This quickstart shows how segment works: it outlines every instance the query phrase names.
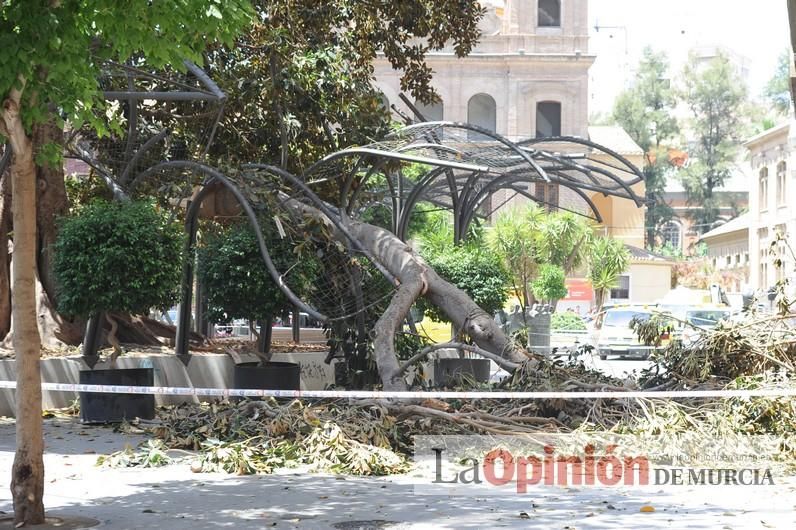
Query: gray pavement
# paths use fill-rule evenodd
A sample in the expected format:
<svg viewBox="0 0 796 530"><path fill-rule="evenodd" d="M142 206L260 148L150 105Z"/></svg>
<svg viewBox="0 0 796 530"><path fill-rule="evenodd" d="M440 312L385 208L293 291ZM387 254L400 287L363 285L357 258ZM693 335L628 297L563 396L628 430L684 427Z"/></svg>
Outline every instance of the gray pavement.
<svg viewBox="0 0 796 530"><path fill-rule="evenodd" d="M53 514L89 517L101 521L98 528L123 530L162 528L172 530L275 528L399 529L450 528L557 528L561 529L652 528L734 529L741 528L796 528L796 480L788 479L776 486L742 487L699 486L646 490L625 488L597 489L551 488L520 496L478 497L415 496L410 477L360 478L304 473L294 470L273 475L243 476L192 473L187 462L156 469L108 469L95 467L97 454L108 453L138 443L143 438L115 433L110 428L82 426L73 420L46 420L46 508ZM14 424L10 421L0 422L0 472L9 477L14 448ZM4 487L0 491L0 511L11 511L10 491ZM654 513L640 512L644 505L654 506Z"/></svg>

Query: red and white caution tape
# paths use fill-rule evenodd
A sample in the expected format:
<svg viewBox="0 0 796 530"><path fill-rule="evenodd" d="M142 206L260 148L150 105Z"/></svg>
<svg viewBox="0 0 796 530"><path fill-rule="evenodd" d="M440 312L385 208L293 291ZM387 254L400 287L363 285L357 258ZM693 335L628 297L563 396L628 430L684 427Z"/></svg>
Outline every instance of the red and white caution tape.
<svg viewBox="0 0 796 530"><path fill-rule="evenodd" d="M644 399L713 398L796 397L796 388L730 390L631 391L576 391L572 392L522 391L475 392L467 391L366 391L230 389L218 388L99 385L60 383L42 383L42 389L50 391L165 395L188 396L237 397L250 397L360 399L516 399L524 400L541 399ZM0 389L16 389L16 381L0 381Z"/></svg>

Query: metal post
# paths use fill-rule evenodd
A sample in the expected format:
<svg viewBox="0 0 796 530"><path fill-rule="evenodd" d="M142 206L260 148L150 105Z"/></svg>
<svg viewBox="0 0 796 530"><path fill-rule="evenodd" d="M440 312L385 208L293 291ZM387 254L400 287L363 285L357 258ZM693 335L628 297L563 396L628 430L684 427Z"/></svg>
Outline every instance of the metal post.
<svg viewBox="0 0 796 530"><path fill-rule="evenodd" d="M294 343L300 343L300 312L298 308L294 308L292 314L292 335Z"/></svg>
<svg viewBox="0 0 796 530"><path fill-rule="evenodd" d="M87 323L83 341L82 356L87 365L93 369L99 359L98 353L99 345L99 338L102 327L101 322L105 314L100 314L90 317Z"/></svg>

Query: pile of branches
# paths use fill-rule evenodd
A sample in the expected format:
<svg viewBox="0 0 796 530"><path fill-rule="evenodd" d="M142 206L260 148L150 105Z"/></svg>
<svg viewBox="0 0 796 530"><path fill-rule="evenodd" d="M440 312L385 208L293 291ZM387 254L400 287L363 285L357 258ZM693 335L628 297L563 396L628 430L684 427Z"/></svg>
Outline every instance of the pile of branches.
<svg viewBox="0 0 796 530"><path fill-rule="evenodd" d="M653 368L642 375L642 385L667 384L675 387L688 388L713 381L717 386L722 386L740 377L757 375L772 371L778 371L788 374L796 373L796 313L765 314L750 312L738 320L722 321L712 330L695 329L696 339L687 345L682 340L674 340L664 349L653 354L651 359L655 364ZM665 326L670 326L673 318L667 315L662 315L643 322L635 322L635 328L640 338L649 344L654 344ZM695 327L687 322L681 322L686 329Z"/></svg>
<svg viewBox="0 0 796 530"><path fill-rule="evenodd" d="M545 432L568 432L584 424L614 424L634 405L627 400L506 400L490 399L441 401L433 399L412 402L379 400L286 400L267 399L198 404L184 404L160 409L158 420L143 427L161 441L157 451L187 450L199 452L192 466L195 471L247 473L268 473L279 467L304 465L314 470L360 475L381 475L406 471L414 435L502 434L509 435ZM584 363L557 361L541 357L529 361L500 385L485 385L478 390L582 390L587 389L626 390L622 382L585 368ZM111 455L102 461L107 465L134 465L138 462L167 461L152 457L153 448L147 445L137 453Z"/></svg>
<svg viewBox="0 0 796 530"><path fill-rule="evenodd" d="M243 474L272 472L275 468L302 465L314 470L360 475L401 473L407 469L415 435L451 435L474 434L505 435L582 431L656 436L697 431L707 436L775 435L793 439L796 434L796 401L788 398L647 400L631 399L598 399L503 400L486 398L477 400L420 400L411 402L380 400L249 400L203 404L187 404L160 409L158 421L144 427L161 441L157 451L187 450L199 453L191 467L196 471L223 471ZM705 389L720 388L793 388L794 338L791 317L758 315L743 322L721 324L714 331L706 331L689 349L676 342L656 357L656 367L641 378L643 388ZM582 356L566 360L534 355L501 383L476 386L471 382L466 387L486 392L508 390L560 391L605 390L620 392L639 388L634 380L620 380L589 369L582 360ZM152 447L142 449L144 454L125 454L108 461L131 462L161 460ZM793 446L784 451L796 455Z"/></svg>
<svg viewBox="0 0 796 530"><path fill-rule="evenodd" d="M105 465L142 465L137 462L169 462L160 455L179 449L190 451L194 472L269 473L280 467L304 466L309 470L361 475L383 475L408 471L414 435L451 435L474 434L509 435L582 431L655 436L699 431L707 437L767 434L793 439L796 434L796 402L790 398L721 399L693 399L677 400L602 399L598 400L440 400L430 399L415 402L360 400L281 400L273 399L178 405L160 409L158 421L142 426L159 440L158 445L143 446L139 451L104 458ZM587 369L582 364L540 359L519 368L509 379L498 385L486 385L478 390L611 390L619 392L629 389L627 384ZM780 372L741 377L724 386L728 388L791 388L795 383ZM698 384L695 388L714 388L716 384ZM794 454L794 447L784 449Z"/></svg>

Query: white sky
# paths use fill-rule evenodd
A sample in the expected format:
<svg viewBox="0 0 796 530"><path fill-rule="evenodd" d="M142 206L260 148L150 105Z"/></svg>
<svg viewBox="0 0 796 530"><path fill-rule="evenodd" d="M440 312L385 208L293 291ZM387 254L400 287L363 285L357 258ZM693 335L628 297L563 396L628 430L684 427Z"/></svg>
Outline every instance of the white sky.
<svg viewBox="0 0 796 530"><path fill-rule="evenodd" d="M749 75L748 82L751 96L758 97L769 78L773 75L779 54L789 46L789 33L787 13L787 0L756 0L749 2L737 0L589 0L590 52L598 57L590 71L590 96L589 113L610 112L615 97L632 77L642 50L647 45L667 52L671 66L671 78L677 83L689 50L696 46L720 45L728 48L748 59ZM596 23L603 27L614 26L619 28L594 30Z"/></svg>

